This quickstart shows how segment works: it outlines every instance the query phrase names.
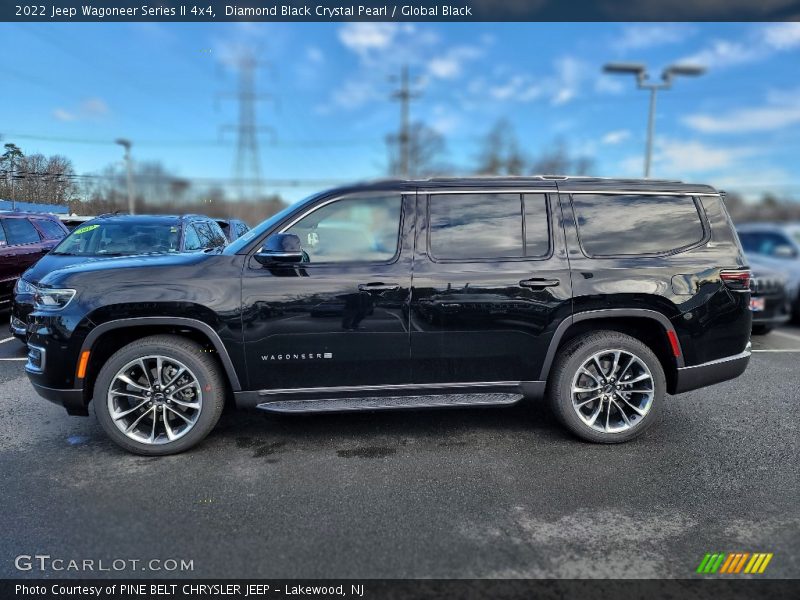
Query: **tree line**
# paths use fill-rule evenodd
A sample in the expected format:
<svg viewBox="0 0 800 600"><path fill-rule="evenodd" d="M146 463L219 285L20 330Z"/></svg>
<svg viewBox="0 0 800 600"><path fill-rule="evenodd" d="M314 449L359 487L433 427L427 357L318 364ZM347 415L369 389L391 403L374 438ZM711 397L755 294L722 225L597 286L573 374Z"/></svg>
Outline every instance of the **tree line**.
<svg viewBox="0 0 800 600"><path fill-rule="evenodd" d="M417 178L453 175L520 175L542 174L565 175L593 175L594 163L590 157L574 154L563 140L553 140L542 153L532 155L526 151L509 120L500 119L479 140L477 153L467 168L449 163L446 137L420 120L411 124L402 141L399 136L387 136L388 157L386 168L390 176ZM125 172L120 166L110 165L97 174L77 175L70 159L62 155L25 154L21 148L12 143L6 143L0 156L0 199L68 206L71 213L91 215L128 210L128 193ZM244 199L233 199L222 185L205 185L169 173L160 162L136 161L132 175L136 211L142 213L198 213L220 218L239 218L254 224L282 209L287 204L277 193ZM734 189L725 199L734 221L800 221L800 203L766 194L758 202L747 202ZM406 161L400 154L407 151Z"/></svg>

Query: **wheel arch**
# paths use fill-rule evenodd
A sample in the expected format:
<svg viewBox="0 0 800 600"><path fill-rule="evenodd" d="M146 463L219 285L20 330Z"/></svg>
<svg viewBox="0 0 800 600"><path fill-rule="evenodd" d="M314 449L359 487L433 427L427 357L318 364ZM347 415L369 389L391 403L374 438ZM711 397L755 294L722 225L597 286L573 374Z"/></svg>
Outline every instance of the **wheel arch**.
<svg viewBox="0 0 800 600"><path fill-rule="evenodd" d="M101 324L92 329L83 341L79 356L83 356L84 352L89 351L88 368L82 381L84 404L88 404L97 375L105 361L118 349L137 339L151 335L169 333L189 337L206 346L216 354L231 392L238 392L242 389L239 377L227 349L216 331L209 324L196 319L184 317L160 317L137 317L113 320ZM82 379L76 379L76 383Z"/></svg>
<svg viewBox="0 0 800 600"><path fill-rule="evenodd" d="M672 393L675 388L677 369L685 366L682 349L674 327L668 318L662 313L650 309L621 308L594 310L576 313L562 321L556 329L551 340L542 366L540 380L547 381L552 365L559 350L567 343L580 334L602 328L621 332L632 336L646 344L655 352L661 363L667 380L667 392Z"/></svg>

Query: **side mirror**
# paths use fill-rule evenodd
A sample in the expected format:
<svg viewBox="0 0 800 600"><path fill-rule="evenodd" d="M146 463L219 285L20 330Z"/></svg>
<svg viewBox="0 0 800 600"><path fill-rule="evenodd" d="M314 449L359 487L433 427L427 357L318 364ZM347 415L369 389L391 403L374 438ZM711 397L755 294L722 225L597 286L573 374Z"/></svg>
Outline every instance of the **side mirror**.
<svg viewBox="0 0 800 600"><path fill-rule="evenodd" d="M274 266L282 264L290 264L303 262L304 256L301 246L300 238L296 234L278 233L268 237L262 248L254 255L255 260L264 266Z"/></svg>
<svg viewBox="0 0 800 600"><path fill-rule="evenodd" d="M786 244L782 244L774 247L772 255L778 258L797 258L797 253L794 248L790 245Z"/></svg>

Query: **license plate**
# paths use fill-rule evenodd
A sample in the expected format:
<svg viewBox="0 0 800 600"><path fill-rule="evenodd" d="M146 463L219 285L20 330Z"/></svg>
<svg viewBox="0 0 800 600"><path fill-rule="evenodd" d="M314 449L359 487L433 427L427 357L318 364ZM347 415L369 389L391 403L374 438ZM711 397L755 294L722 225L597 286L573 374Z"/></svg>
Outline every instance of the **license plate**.
<svg viewBox="0 0 800 600"><path fill-rule="evenodd" d="M750 303L750 307L751 311L757 312L765 310L765 298L751 298Z"/></svg>

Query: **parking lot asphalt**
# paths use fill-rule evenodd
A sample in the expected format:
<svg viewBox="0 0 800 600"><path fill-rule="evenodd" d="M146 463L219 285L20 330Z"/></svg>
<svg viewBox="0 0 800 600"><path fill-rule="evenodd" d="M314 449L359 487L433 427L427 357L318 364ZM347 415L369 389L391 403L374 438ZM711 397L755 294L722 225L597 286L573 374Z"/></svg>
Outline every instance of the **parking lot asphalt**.
<svg viewBox="0 0 800 600"><path fill-rule="evenodd" d="M579 442L560 429L540 403L525 403L511 408L305 416L229 412L203 445L185 455L147 459L122 452L105 437L94 418L73 417L36 396L23 373L23 346L15 340L0 341L0 479L2 487L0 577L175 576L208 577L320 578L691 577L706 552L769 552L775 555L762 577L800 578L800 479L798 475L798 407L800 403L800 328L785 328L754 340L756 352L746 373L736 381L667 399L661 421L642 438L623 445L600 446ZM16 556L38 554L77 560L193 560L191 572L157 572L126 569L120 572L20 571L13 566Z"/></svg>

